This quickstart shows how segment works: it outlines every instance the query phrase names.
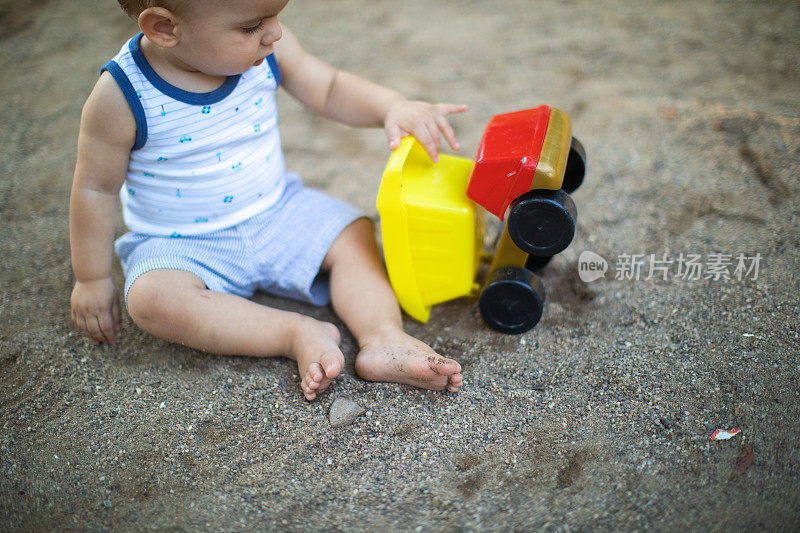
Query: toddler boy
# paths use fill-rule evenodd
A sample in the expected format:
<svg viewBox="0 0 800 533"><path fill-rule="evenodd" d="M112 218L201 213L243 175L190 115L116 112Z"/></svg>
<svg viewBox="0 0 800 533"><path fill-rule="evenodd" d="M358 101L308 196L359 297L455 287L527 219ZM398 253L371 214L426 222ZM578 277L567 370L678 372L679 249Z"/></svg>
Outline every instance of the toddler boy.
<svg viewBox="0 0 800 533"><path fill-rule="evenodd" d="M126 271L125 300L133 321L155 336L213 353L262 357L285 356L296 360L304 396L311 401L342 371L344 361L337 327L296 313L269 308L248 299L257 289L333 307L360 344L354 368L366 380L404 383L427 389L457 391L462 383L460 365L403 332L399 307L379 259L372 224L349 205L302 186L298 177L285 171L273 94L279 85L313 112L353 126L385 128L390 148L397 148L402 135L414 135L435 159L442 136L455 149L460 148L445 115L465 111L465 106L407 101L397 93L330 66L306 52L277 16L289 0L118 0L127 13L137 19L140 30L105 67L84 107L78 143L78 155L70 202L70 236L75 284L71 298L72 318L80 329L96 343L115 341L120 328L119 294L111 278L113 243ZM130 231L114 243L118 197L122 200L123 216Z"/></svg>

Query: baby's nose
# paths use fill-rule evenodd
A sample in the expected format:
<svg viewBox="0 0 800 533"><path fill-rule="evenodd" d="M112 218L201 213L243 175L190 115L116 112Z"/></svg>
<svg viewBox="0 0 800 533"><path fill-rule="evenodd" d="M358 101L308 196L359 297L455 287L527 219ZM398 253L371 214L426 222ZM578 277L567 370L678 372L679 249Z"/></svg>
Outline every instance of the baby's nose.
<svg viewBox="0 0 800 533"><path fill-rule="evenodd" d="M265 47L272 44L280 39L282 35L282 30L280 25L278 22L277 17L273 17L267 21L267 31L263 35L262 39L262 43Z"/></svg>

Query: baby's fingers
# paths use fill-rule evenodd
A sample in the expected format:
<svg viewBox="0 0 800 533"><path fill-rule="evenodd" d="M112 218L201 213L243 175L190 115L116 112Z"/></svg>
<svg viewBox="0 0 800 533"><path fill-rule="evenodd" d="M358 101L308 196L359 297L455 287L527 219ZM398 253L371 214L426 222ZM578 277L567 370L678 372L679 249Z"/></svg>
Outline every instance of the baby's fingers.
<svg viewBox="0 0 800 533"><path fill-rule="evenodd" d="M114 343L119 329L118 320L112 312L106 313L102 313L98 315L91 313L84 314L78 313L74 314L74 321L81 331L95 344L104 343Z"/></svg>
<svg viewBox="0 0 800 533"><path fill-rule="evenodd" d="M439 158L438 155L441 143L441 136L435 124L421 126L414 134L418 141L422 145L433 162L438 162Z"/></svg>
<svg viewBox="0 0 800 533"><path fill-rule="evenodd" d="M439 129L450 146L455 150L459 150L461 147L456 138L452 127L447 119L443 116L438 116L436 120Z"/></svg>
<svg viewBox="0 0 800 533"><path fill-rule="evenodd" d="M78 325L83 332L93 344L98 344L103 341L103 339L99 324L95 316L80 316L79 319Z"/></svg>
<svg viewBox="0 0 800 533"><path fill-rule="evenodd" d="M460 150L460 145L456 138L452 127L446 117L446 115L456 113L464 113L467 109L467 105L445 104L436 104L435 107L437 111L436 122L439 129L442 133L450 146L455 150Z"/></svg>
<svg viewBox="0 0 800 533"><path fill-rule="evenodd" d="M116 340L117 331L115 322L112 314L109 313L98 316L96 320L99 327L99 337L95 337L99 342L112 343Z"/></svg>
<svg viewBox="0 0 800 533"><path fill-rule="evenodd" d="M86 318L83 314L78 312L74 308L71 313L71 317L74 323L79 330L85 335L91 339L92 335L87 324Z"/></svg>
<svg viewBox="0 0 800 533"><path fill-rule="evenodd" d="M120 303L118 297L115 297L113 302L111 311L112 313L113 324L115 335L121 330L121 314Z"/></svg>
<svg viewBox="0 0 800 533"><path fill-rule="evenodd" d="M386 134L390 149L394 150L398 148L400 144L402 136L402 132L399 126L395 124L390 127L386 129Z"/></svg>
<svg viewBox="0 0 800 533"><path fill-rule="evenodd" d="M468 109L468 105L446 104L440 103L442 104L434 104L438 112L444 115L458 113L463 113Z"/></svg>

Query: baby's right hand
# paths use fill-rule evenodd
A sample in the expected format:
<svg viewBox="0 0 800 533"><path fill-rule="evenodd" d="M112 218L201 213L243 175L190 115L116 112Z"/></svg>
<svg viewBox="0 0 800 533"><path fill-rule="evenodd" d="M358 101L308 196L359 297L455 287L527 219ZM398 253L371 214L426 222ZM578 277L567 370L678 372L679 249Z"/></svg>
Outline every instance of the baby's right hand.
<svg viewBox="0 0 800 533"><path fill-rule="evenodd" d="M81 331L91 339L95 344L115 342L121 326L119 296L115 284L110 277L101 279L76 283L71 296L71 309L72 319Z"/></svg>

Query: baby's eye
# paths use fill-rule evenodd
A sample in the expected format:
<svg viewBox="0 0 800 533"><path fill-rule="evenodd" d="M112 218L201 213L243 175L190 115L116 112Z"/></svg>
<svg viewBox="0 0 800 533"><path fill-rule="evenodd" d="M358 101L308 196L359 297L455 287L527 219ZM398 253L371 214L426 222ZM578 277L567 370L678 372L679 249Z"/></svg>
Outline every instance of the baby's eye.
<svg viewBox="0 0 800 533"><path fill-rule="evenodd" d="M253 26L249 27L242 28L242 31L249 34L255 33L263 28L264 24L264 23L262 19L259 23Z"/></svg>

